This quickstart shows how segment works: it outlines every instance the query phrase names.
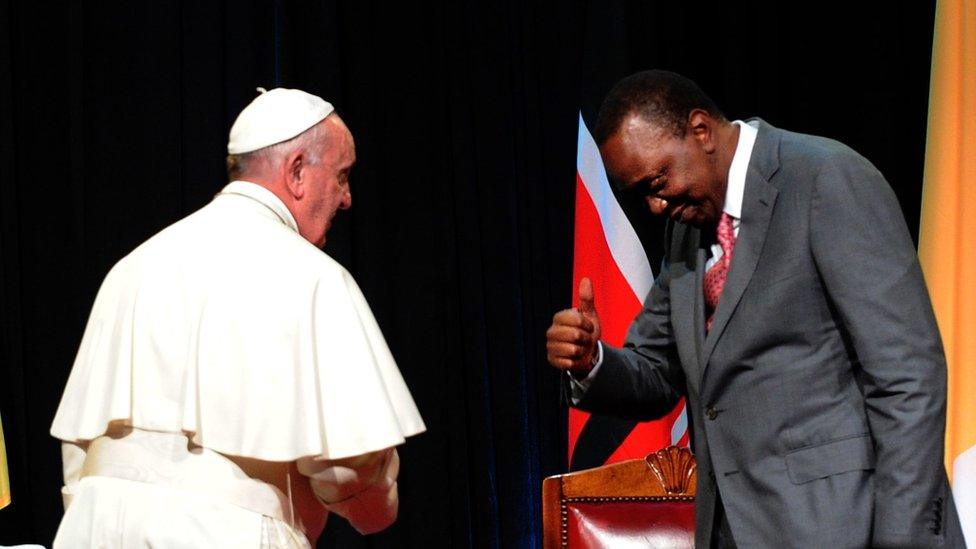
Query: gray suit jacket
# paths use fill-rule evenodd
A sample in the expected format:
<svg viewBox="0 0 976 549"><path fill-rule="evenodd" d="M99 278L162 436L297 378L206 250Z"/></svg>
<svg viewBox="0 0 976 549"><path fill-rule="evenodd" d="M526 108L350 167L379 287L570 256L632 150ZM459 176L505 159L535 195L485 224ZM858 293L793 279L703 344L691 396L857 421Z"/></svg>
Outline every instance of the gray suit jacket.
<svg viewBox="0 0 976 549"><path fill-rule="evenodd" d="M580 408L638 419L659 418L686 396L694 449L698 460L697 547L710 547L716 492L720 492L735 540L742 547L961 547L961 535L943 467L946 378L944 353L916 253L897 201L882 175L863 157L839 142L780 130L762 121L748 168L739 237L712 330L706 335L702 283L711 234L681 223L670 223L662 269L621 350L605 346L604 362L578 403Z"/></svg>

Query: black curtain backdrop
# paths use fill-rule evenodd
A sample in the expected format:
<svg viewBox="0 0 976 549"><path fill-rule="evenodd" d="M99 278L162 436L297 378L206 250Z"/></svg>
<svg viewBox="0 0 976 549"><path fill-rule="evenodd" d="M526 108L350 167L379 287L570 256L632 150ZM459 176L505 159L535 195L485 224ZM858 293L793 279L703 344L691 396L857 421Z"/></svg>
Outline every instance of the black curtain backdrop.
<svg viewBox="0 0 976 549"><path fill-rule="evenodd" d="M61 515L59 445L47 434L98 286L113 263L155 232L205 204L224 184L223 160L228 127L259 86L299 87L332 100L356 137L359 161L352 177L354 207L333 227L326 250L352 271L371 304L429 429L401 447L400 519L389 531L363 539L333 516L319 547L539 547L541 480L565 469L565 408L559 397L559 378L545 362L544 334L553 313L571 303L572 229L577 116L581 107L589 117L612 82L633 70L656 67L676 70L696 79L733 118L757 115L780 127L839 138L872 160L895 187L911 229L917 234L934 2L886 2L868 14L815 3L772 2L706 12L698 3L589 1L392 3L376 1L74 2L67 9L36 2L2 0L0 4L0 407L5 432L14 503L0 512L0 544L51 541ZM657 225L641 212L631 212L651 250L658 245Z"/></svg>

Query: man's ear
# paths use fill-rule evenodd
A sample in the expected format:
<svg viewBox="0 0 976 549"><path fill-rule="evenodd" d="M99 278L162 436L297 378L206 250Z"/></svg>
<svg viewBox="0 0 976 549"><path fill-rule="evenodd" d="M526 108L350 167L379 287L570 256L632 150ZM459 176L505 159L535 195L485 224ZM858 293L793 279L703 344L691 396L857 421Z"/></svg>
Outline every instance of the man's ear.
<svg viewBox="0 0 976 549"><path fill-rule="evenodd" d="M288 155L285 159L282 166L283 175L289 192L294 199L301 199L305 193L304 179L303 179L305 163L304 155L303 151L299 150Z"/></svg>
<svg viewBox="0 0 976 549"><path fill-rule="evenodd" d="M707 112L701 109L693 109L689 114L686 132L696 140L707 154L713 153L716 149L715 136L715 119Z"/></svg>

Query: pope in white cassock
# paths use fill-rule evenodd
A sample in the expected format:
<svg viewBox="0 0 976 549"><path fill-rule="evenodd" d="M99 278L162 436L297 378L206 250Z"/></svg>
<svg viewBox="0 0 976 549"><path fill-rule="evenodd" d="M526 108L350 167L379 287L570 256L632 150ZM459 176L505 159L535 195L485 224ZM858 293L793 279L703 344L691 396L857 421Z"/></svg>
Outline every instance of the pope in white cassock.
<svg viewBox="0 0 976 549"><path fill-rule="evenodd" d="M207 206L158 233L125 257L109 272L97 297L50 433L63 442L65 512L54 547L309 547L319 536L330 511L345 517L362 533L378 531L392 523L397 513L398 445L425 428L365 299L347 271L320 250L336 211L352 206L348 175L356 159L352 135L327 101L299 90L277 89L261 94L241 112L230 131L228 169L231 181Z"/></svg>

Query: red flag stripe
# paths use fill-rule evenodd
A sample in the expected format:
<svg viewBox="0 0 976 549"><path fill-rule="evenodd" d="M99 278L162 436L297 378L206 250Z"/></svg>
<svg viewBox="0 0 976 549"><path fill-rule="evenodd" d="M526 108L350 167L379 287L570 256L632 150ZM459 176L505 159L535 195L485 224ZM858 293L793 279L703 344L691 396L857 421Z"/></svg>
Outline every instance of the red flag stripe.
<svg viewBox="0 0 976 549"><path fill-rule="evenodd" d="M575 238L573 287L578 288L581 278L590 277L593 283L595 305L598 311L613 312L600 315L603 341L618 346L623 343L628 326L641 307L641 302L632 292L628 283L613 258L604 235L598 213L579 175L577 181ZM569 419L569 462L572 462L572 454L581 431L589 416L584 412L571 408ZM578 306L578 293L574 291L573 306Z"/></svg>
<svg viewBox="0 0 976 549"><path fill-rule="evenodd" d="M595 304L601 315L602 340L617 347L623 344L628 327L640 309L653 281L653 275L642 246L633 228L617 202L609 185L598 148L580 116L578 144L573 288L577 288L582 277L589 277L593 281ZM608 459L607 463L644 456L650 451L675 443L688 444L683 402L667 416L659 420L639 424ZM570 464L580 434L589 417L587 413L570 409L568 456ZM578 306L578 296L574 290L574 306Z"/></svg>

